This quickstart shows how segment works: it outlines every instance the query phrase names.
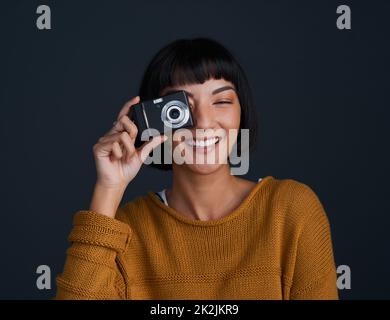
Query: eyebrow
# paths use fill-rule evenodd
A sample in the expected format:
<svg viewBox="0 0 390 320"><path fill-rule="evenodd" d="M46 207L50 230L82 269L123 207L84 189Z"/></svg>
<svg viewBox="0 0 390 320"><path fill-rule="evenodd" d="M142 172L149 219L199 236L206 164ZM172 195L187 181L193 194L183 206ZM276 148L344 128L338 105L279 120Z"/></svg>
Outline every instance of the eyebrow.
<svg viewBox="0 0 390 320"><path fill-rule="evenodd" d="M227 90L231 90L236 91L232 86L223 86L225 87L221 87L217 89L215 89L212 93L212 95L214 95L223 91Z"/></svg>
<svg viewBox="0 0 390 320"><path fill-rule="evenodd" d="M214 95L227 90L232 90L236 92L235 88L234 88L231 86L225 86L218 88L213 91L212 90L212 95ZM167 95L178 91L184 91L189 97L193 98L195 96L192 93L185 90L169 90L163 95Z"/></svg>

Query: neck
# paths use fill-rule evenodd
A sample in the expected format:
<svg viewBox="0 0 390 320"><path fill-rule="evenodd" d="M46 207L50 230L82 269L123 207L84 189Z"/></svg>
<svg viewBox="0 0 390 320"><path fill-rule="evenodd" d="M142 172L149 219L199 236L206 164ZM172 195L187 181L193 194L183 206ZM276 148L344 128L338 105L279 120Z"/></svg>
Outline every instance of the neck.
<svg viewBox="0 0 390 320"><path fill-rule="evenodd" d="M192 219L200 220L204 221L221 219L226 215L230 213L242 198L242 194L240 186L241 180L230 174L230 167L227 165L223 165L215 171L209 174L200 174L184 168L174 168L173 175L172 188L167 191L167 195L169 206L186 216Z"/></svg>

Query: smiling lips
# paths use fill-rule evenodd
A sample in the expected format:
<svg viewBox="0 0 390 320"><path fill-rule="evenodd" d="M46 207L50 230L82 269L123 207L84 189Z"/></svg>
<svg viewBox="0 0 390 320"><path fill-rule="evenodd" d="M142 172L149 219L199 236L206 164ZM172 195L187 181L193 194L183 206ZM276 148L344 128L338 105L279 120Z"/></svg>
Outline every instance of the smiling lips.
<svg viewBox="0 0 390 320"><path fill-rule="evenodd" d="M185 141L187 145L191 146L189 147L200 148L206 148L214 145L218 143L219 141L219 137L211 137L213 138L203 139L189 139Z"/></svg>

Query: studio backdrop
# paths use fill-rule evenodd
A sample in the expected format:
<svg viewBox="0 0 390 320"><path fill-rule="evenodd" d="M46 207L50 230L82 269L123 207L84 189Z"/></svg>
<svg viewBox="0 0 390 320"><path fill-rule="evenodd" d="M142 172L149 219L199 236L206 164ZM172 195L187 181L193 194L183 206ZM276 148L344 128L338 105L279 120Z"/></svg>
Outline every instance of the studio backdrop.
<svg viewBox="0 0 390 320"><path fill-rule="evenodd" d="M244 177L253 181L269 175L279 179L295 179L310 186L320 198L329 219L338 277L337 285L341 299L390 299L389 200L389 105L389 30L390 3L386 1L155 1L43 1L8 1L0 7L0 46L1 226L0 299L46 299L54 297L56 290L55 278L63 269L73 215L79 210L88 209L96 177L92 148L99 137L109 130L123 104L137 94L143 72L155 52L169 42L183 38L206 37L217 40L229 49L240 62L248 77L253 93L259 125L256 149L250 153L249 171ZM158 191L171 184L171 174L145 165L126 190L122 204L150 191Z"/></svg>

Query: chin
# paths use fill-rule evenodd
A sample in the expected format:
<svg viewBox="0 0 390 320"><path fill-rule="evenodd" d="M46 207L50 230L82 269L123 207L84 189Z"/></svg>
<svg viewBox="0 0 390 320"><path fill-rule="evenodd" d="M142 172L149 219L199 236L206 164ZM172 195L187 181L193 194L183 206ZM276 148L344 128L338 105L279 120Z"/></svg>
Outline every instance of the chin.
<svg viewBox="0 0 390 320"><path fill-rule="evenodd" d="M193 173L199 174L202 175L206 175L211 174L217 171L223 167L225 165L223 164L183 164L182 166L184 167Z"/></svg>

